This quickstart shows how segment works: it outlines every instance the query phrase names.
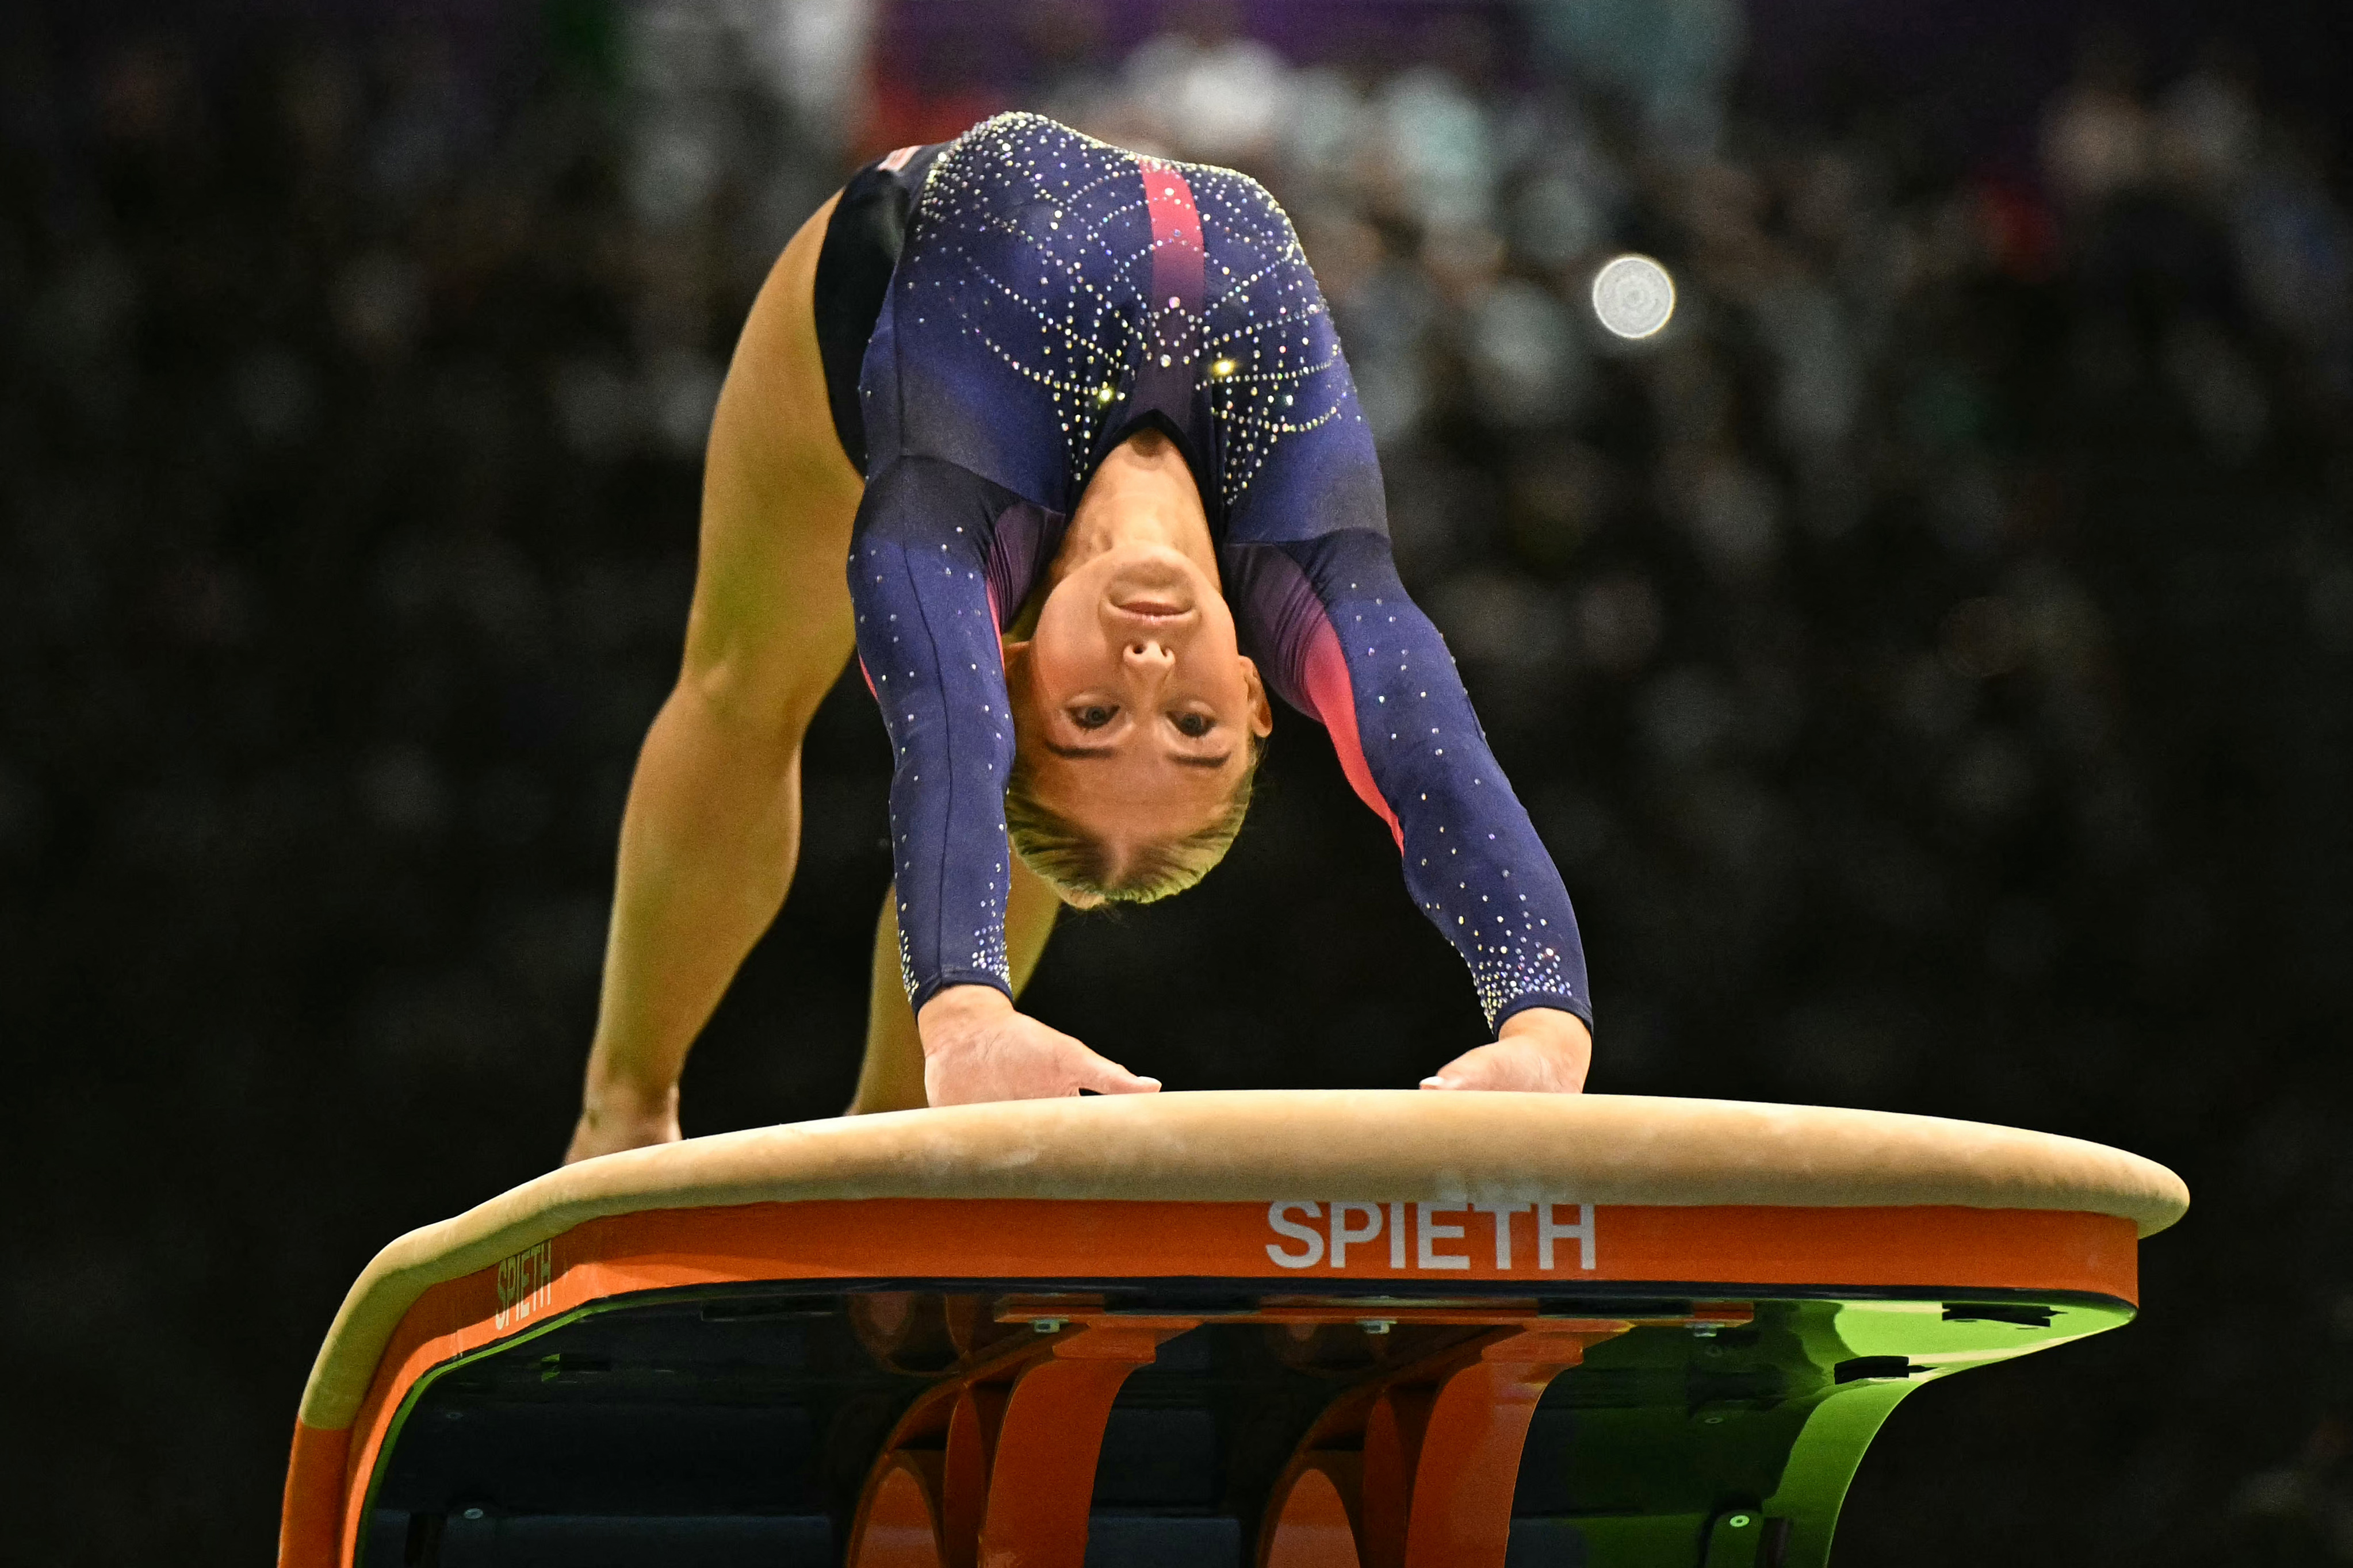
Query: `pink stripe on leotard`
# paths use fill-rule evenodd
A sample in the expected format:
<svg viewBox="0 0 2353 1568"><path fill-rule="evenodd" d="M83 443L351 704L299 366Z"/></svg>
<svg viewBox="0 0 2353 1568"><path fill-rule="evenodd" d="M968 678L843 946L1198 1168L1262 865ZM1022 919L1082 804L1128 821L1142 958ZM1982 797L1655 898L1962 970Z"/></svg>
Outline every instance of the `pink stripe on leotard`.
<svg viewBox="0 0 2353 1568"><path fill-rule="evenodd" d="M1348 783L1365 804L1388 824L1401 855L1404 849L1398 817L1378 790L1364 754L1355 712L1353 687L1336 632L1326 618L1318 617L1306 633L1308 644L1300 675L1310 702L1326 729Z"/></svg>
<svg viewBox="0 0 2353 1568"><path fill-rule="evenodd" d="M1186 309L1198 314L1203 297L1206 255L1199 215L1188 181L1175 167L1154 159L1138 159L1138 167L1145 185L1154 244L1152 306L1157 310L1178 300Z"/></svg>

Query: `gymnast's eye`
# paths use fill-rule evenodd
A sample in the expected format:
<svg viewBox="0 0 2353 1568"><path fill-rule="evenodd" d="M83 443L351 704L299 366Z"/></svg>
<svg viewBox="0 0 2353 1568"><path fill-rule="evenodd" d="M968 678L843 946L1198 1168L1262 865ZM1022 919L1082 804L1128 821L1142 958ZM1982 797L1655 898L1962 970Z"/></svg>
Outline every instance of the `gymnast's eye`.
<svg viewBox="0 0 2353 1568"><path fill-rule="evenodd" d="M1116 708L1109 705L1092 704L1074 708L1069 711L1071 719L1080 729L1090 731L1098 730L1107 725L1116 714Z"/></svg>
<svg viewBox="0 0 2353 1568"><path fill-rule="evenodd" d="M1173 714L1172 721L1179 732L1188 738L1199 738L1208 733L1216 723L1212 715L1193 711Z"/></svg>

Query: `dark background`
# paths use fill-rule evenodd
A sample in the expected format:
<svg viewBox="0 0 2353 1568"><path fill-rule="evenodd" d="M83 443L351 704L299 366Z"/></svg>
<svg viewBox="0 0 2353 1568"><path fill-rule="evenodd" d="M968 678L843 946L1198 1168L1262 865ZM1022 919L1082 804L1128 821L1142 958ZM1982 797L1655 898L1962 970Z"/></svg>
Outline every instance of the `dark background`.
<svg viewBox="0 0 2353 1568"><path fill-rule="evenodd" d="M1 1279L10 1562L252 1563L269 1553L297 1392L341 1292L377 1246L548 1168L567 1134L593 1010L616 826L635 749L676 668L704 423L744 308L780 243L859 158L1013 103L1261 174L1298 218L1380 431L1402 569L1440 623L1581 909L1600 1013L1596 1089L1866 1105L1987 1120L2114 1142L2180 1170L2199 1207L2145 1251L2146 1315L2133 1329L1923 1393L1879 1438L1848 1505L1841 1563L2316 1563L2353 1561L2353 1167L2344 1130L2353 963L2353 243L2345 151L2353 26L2335 0L2263 7L1770 0L1735 0L1246 5L1226 14L1273 56L1176 6L947 0L150 6L8 7L0 44L0 984L11 1208ZM1384 831L1351 801L1319 732L1282 720L1257 813L1225 868L1172 905L1069 924L1030 994L1035 1011L1176 1088L1408 1083L1480 1035L1469 985L1403 895ZM843 689L811 735L801 879L689 1068L690 1133L833 1114L853 1083L872 917L883 891L885 748L869 702ZM1621 247L1659 255L1683 290L1675 324L1633 350L1593 328L1583 283Z"/></svg>

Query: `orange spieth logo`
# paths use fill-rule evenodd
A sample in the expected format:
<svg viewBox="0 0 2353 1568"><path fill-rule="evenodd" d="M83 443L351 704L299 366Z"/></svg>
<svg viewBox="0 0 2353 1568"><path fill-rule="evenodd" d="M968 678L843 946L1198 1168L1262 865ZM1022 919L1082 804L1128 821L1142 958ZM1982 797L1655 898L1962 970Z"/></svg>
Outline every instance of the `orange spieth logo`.
<svg viewBox="0 0 2353 1568"><path fill-rule="evenodd" d="M493 1321L495 1328L502 1330L552 1306L553 1291L552 1242L546 1240L505 1259L497 1266L495 1280L499 1307Z"/></svg>
<svg viewBox="0 0 2353 1568"><path fill-rule="evenodd" d="M1266 1254L1277 1267L1299 1270L1322 1265L1335 1270L1352 1268L1351 1247L1377 1268L1384 1239L1389 1270L1467 1270L1491 1255L1494 1271L1555 1271L1568 1242L1576 1243L1576 1269L1593 1270L1597 1263L1593 1204L1461 1204L1279 1201L1268 1206L1267 1225L1286 1242L1266 1244ZM1487 1216L1485 1225L1468 1217L1474 1215Z"/></svg>

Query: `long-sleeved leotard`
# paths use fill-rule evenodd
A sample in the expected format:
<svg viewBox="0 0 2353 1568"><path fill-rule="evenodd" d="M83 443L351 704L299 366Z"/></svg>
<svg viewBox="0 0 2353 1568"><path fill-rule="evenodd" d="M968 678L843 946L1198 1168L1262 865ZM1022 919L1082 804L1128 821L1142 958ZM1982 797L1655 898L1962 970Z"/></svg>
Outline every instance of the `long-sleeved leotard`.
<svg viewBox="0 0 2353 1568"><path fill-rule="evenodd" d="M1490 752L1442 639L1399 584L1391 558L1377 463L1329 316L1286 216L1260 184L1232 172L1140 158L1029 114L994 118L933 154L866 357L859 390L870 468L849 564L860 654L896 752L891 805L903 980L916 1007L947 984L987 984L1009 992L1002 930L1010 875L1002 795L1015 751L998 633L1036 585L1087 479L1108 451L1148 423L1176 440L1199 485L1242 644L1280 697L1325 724L1351 784L1397 837L1410 894L1467 963L1491 1026L1531 1005L1591 1016L1577 924L1561 879Z"/></svg>

